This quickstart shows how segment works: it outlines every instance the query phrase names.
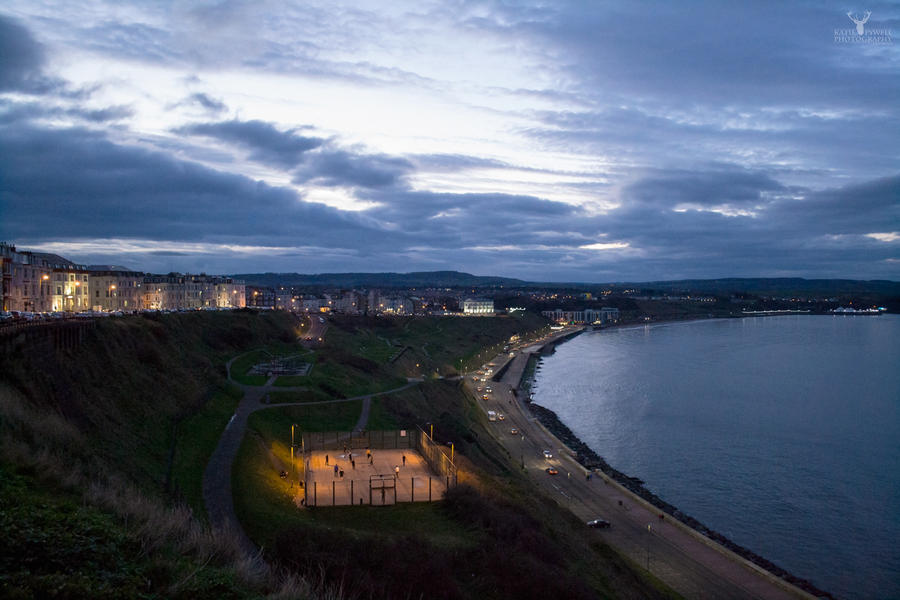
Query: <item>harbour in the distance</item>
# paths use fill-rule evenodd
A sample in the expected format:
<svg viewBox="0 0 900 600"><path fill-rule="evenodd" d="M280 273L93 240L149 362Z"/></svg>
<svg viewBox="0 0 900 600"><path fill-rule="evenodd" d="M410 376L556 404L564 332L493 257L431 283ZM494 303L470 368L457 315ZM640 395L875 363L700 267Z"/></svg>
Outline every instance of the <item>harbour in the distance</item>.
<svg viewBox="0 0 900 600"><path fill-rule="evenodd" d="M581 334L542 360L535 382L534 402L553 410L572 431L616 468L645 481L646 488L730 539L841 598L899 598L900 590L900 472L900 315L872 317L805 316L729 319L612 329Z"/></svg>

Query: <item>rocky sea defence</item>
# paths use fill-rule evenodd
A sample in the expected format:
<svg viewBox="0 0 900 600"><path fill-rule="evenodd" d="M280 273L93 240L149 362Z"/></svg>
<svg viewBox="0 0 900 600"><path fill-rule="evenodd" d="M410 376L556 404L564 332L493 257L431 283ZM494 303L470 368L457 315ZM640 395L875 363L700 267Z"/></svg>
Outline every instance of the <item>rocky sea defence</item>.
<svg viewBox="0 0 900 600"><path fill-rule="evenodd" d="M833 595L820 589L807 580L796 576L754 552L734 542L722 534L711 529L696 519L684 513L646 488L642 480L625 474L611 466L599 455L578 438L558 417L556 412L529 401L528 407L541 424L566 446L581 465L590 470L599 470L633 493L696 531L773 574L817 597L835 599Z"/></svg>

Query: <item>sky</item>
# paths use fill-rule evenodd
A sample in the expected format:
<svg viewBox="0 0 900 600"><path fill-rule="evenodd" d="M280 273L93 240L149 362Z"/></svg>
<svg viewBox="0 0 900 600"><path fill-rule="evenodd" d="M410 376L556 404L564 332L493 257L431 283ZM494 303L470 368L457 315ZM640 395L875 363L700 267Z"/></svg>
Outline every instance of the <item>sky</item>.
<svg viewBox="0 0 900 600"><path fill-rule="evenodd" d="M543 281L603 282L726 277L802 277L900 280L900 2L749 2L342 2L137 2L6 0L0 7L0 239L24 249L53 252L85 264L118 264L147 272L358 272L454 270Z"/></svg>

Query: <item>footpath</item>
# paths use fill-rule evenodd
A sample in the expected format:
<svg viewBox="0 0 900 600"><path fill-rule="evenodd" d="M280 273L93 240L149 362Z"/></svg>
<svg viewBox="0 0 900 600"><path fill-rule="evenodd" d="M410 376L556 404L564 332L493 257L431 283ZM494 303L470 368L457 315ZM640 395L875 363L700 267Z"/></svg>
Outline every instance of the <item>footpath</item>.
<svg viewBox="0 0 900 600"><path fill-rule="evenodd" d="M368 421L372 398L398 392L419 384L421 380L411 380L406 385L387 391L347 398L313 402L301 402L270 404L262 402L268 393L279 391L298 391L306 389L302 387L274 387L275 375L262 386L245 385L231 380L231 365L239 356L230 360L226 366L230 382L244 390L244 395L235 412L225 429L204 471L202 487L204 501L211 527L215 530L230 532L237 536L243 549L250 556L259 556L259 549L244 532L235 513L231 482L232 467L247 428L249 416L258 410L286 406L307 406L357 401L362 399L363 409L353 431L362 431Z"/></svg>

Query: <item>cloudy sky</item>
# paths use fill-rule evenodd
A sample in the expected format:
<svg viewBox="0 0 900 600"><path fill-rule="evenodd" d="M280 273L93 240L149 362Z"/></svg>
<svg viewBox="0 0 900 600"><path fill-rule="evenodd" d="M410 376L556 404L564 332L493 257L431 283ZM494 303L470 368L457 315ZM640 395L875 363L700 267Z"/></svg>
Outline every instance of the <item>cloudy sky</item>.
<svg viewBox="0 0 900 600"><path fill-rule="evenodd" d="M900 3L808 2L339 2L135 2L7 0L0 7L0 238L25 249L52 251L85 263L115 263L146 271L297 272L454 270L546 281L612 281L734 276L789 276L900 279ZM861 21L870 12L861 36L847 13Z"/></svg>

